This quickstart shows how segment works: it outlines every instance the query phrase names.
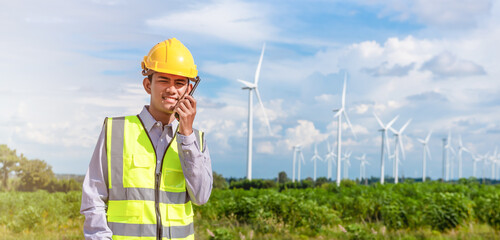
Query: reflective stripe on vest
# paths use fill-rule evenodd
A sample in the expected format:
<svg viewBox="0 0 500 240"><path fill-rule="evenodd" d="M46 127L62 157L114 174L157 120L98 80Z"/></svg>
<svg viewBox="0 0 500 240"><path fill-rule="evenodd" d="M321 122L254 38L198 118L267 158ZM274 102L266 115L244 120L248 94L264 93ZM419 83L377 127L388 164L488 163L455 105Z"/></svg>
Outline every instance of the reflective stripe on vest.
<svg viewBox="0 0 500 240"><path fill-rule="evenodd" d="M107 178L109 193L107 216L109 226L113 233L113 239L122 239L126 240L139 239L157 239L158 228L157 221L157 211L160 215L161 223L162 239L194 239L193 215L192 206L186 191L185 179L182 170L178 154L176 137L173 138L163 157L160 181L158 185L158 200L155 196L156 191L155 185L156 152L143 125L138 116L126 116L128 117L108 118L106 122L107 171L103 174ZM194 130L199 148L203 150L203 132Z"/></svg>

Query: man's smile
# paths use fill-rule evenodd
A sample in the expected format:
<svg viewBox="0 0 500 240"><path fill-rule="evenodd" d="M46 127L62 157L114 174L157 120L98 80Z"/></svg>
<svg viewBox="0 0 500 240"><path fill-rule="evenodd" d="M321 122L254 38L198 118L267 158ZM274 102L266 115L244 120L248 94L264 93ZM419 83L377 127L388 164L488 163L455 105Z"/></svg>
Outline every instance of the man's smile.
<svg viewBox="0 0 500 240"><path fill-rule="evenodd" d="M162 102L171 103L175 103L177 102L177 98L173 96L166 96L162 95Z"/></svg>

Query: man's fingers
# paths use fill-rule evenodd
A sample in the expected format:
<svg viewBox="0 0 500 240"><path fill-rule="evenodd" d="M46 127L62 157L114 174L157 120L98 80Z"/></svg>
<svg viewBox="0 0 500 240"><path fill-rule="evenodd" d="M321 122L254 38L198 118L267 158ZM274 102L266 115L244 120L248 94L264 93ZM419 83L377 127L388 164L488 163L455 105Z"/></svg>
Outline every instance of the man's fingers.
<svg viewBox="0 0 500 240"><path fill-rule="evenodd" d="M189 95L188 95L184 98L187 100L188 100L193 108L196 108L196 103L197 103L195 99L193 99L195 98Z"/></svg>

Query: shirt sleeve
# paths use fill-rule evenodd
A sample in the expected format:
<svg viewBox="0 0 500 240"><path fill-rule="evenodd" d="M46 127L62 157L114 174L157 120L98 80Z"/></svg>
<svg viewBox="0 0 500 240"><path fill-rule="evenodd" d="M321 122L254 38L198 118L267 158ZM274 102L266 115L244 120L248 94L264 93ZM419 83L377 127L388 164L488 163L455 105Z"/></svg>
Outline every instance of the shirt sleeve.
<svg viewBox="0 0 500 240"><path fill-rule="evenodd" d="M105 136L106 128L105 125L102 129L93 154L82 187L82 197L80 213L85 215L84 227L84 235L85 239L112 239L112 232L107 224L106 211L106 204L108 200L107 171L108 171L106 149L105 144Z"/></svg>
<svg viewBox="0 0 500 240"><path fill-rule="evenodd" d="M211 194L213 181L212 172L211 161L208 147L204 138L202 139L203 143L203 149L200 149L194 132L187 136L177 133L178 141L177 141L179 152L178 152L181 164L186 181L186 185L189 196L192 202L197 205L205 204L208 200Z"/></svg>

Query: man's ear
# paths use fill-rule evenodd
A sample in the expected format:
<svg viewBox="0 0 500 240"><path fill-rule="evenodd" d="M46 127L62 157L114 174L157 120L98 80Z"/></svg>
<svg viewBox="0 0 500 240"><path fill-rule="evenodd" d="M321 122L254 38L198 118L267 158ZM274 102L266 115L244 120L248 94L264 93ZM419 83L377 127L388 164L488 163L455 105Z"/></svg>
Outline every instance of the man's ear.
<svg viewBox="0 0 500 240"><path fill-rule="evenodd" d="M151 81L153 80L149 80L149 79L147 76L145 79L144 77L143 84L144 88L147 93L150 94L151 94Z"/></svg>
<svg viewBox="0 0 500 240"><path fill-rule="evenodd" d="M189 94L193 88L193 84L189 83L188 86L188 92L187 90L188 94Z"/></svg>

